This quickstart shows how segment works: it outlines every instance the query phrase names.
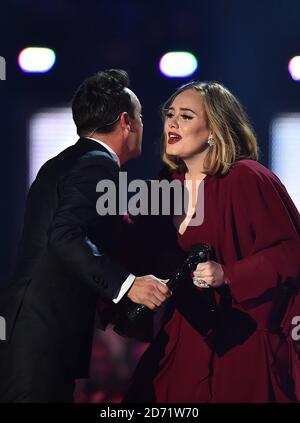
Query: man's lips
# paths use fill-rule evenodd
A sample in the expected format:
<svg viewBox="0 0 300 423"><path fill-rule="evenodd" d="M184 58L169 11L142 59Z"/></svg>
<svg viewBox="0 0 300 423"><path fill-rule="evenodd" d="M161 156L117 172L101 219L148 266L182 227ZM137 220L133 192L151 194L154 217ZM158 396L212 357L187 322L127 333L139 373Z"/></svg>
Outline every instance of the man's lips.
<svg viewBox="0 0 300 423"><path fill-rule="evenodd" d="M182 138L181 136L175 133L169 132L168 135L168 144L174 144L180 141Z"/></svg>

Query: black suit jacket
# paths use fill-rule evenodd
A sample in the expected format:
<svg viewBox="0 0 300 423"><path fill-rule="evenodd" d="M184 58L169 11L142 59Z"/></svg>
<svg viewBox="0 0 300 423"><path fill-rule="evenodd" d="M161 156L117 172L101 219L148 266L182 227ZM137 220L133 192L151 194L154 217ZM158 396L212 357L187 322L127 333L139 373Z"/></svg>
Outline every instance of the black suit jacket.
<svg viewBox="0 0 300 423"><path fill-rule="evenodd" d="M100 195L96 190L97 183L103 179L113 180L118 188L118 166L106 149L96 142L88 139L80 139L75 145L68 148L45 164L40 170L28 194L23 233L20 245L16 269L10 283L2 291L0 297L0 315L4 316L7 323L7 343L27 348L54 356L66 363L72 374L78 377L87 376L92 339L96 303L99 297L105 302L110 302L116 295L129 273L117 263L120 216L98 216L96 209L96 202Z"/></svg>

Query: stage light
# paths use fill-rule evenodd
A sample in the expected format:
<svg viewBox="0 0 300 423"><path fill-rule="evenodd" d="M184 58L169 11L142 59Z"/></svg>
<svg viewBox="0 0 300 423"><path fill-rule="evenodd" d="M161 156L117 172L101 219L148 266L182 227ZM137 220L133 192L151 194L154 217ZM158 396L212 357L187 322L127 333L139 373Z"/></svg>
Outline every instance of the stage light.
<svg viewBox="0 0 300 423"><path fill-rule="evenodd" d="M165 76L170 77L186 77L191 75L197 70L198 64L196 57L192 53L181 51L176 52L170 52L165 54L161 59L159 65L160 70Z"/></svg>
<svg viewBox="0 0 300 423"><path fill-rule="evenodd" d="M75 125L72 118L72 110L68 107L57 107L59 108L41 109L31 117L29 124L29 143L28 147L29 169L29 185L33 182L40 168L46 161L55 156L63 150L73 144L78 138Z"/></svg>
<svg viewBox="0 0 300 423"><path fill-rule="evenodd" d="M292 78L296 81L300 81L300 56L294 56L289 62L288 66L289 72Z"/></svg>
<svg viewBox="0 0 300 423"><path fill-rule="evenodd" d="M56 58L55 52L52 49L39 47L28 47L21 51L19 55L18 60L19 65L23 72L30 73L45 73L49 71L53 66L55 62Z"/></svg>
<svg viewBox="0 0 300 423"><path fill-rule="evenodd" d="M270 162L270 166L272 170L281 180L284 184L300 212L300 187L299 183L300 175L299 159L300 155L300 113L288 113L286 114L280 115L273 120L271 124Z"/></svg>

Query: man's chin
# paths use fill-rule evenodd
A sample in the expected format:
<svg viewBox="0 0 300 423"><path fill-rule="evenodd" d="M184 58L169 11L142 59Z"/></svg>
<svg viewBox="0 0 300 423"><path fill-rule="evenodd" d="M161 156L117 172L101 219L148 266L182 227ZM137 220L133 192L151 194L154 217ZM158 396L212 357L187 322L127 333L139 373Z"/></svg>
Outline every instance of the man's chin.
<svg viewBox="0 0 300 423"><path fill-rule="evenodd" d="M132 157L133 158L137 158L141 156L142 152L141 148L137 149L137 150L133 152Z"/></svg>

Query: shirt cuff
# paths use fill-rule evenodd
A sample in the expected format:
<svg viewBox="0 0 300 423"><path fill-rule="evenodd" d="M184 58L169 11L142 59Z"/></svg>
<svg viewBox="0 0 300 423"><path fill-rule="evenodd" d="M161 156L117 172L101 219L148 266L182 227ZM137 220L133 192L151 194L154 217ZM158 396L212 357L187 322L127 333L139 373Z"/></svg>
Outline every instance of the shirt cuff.
<svg viewBox="0 0 300 423"><path fill-rule="evenodd" d="M123 283L119 292L116 298L113 299L113 302L117 304L123 297L127 292L133 283L136 277L132 274L129 274L129 275Z"/></svg>

